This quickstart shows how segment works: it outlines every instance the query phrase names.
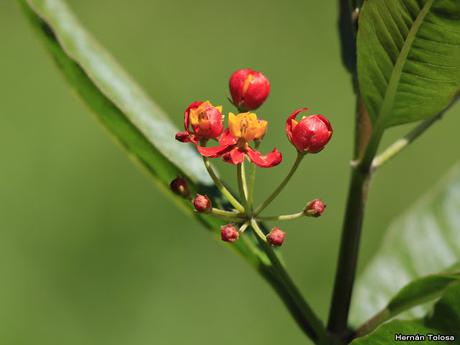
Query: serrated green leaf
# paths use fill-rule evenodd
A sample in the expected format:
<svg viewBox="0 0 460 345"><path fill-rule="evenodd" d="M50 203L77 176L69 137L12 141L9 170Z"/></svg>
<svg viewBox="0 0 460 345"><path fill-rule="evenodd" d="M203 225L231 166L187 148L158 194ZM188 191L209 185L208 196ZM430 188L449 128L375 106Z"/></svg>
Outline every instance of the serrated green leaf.
<svg viewBox="0 0 460 345"><path fill-rule="evenodd" d="M424 344L432 342L438 344L458 344L460 340L460 284L455 284L448 288L442 298L436 303L433 314L429 315L422 319L412 320L394 320L382 325L369 335L354 340L351 344L356 345L376 345L393 344L398 341L397 336L424 336L425 340L413 341ZM430 341L429 334L436 336L445 336L444 340Z"/></svg>
<svg viewBox="0 0 460 345"><path fill-rule="evenodd" d="M460 251L460 165L456 165L439 186L427 194L410 209L390 226L389 230L383 241L382 246L357 280L350 319L353 326L358 326L384 308L395 294L404 286L418 278L446 270L459 261ZM426 308L414 308L407 316L420 317L426 312Z"/></svg>
<svg viewBox="0 0 460 345"><path fill-rule="evenodd" d="M431 117L444 110L454 100L460 89L460 2L456 0L366 0L360 15L357 40L358 60L358 75L360 90L374 126L381 130L390 126L413 122Z"/></svg>

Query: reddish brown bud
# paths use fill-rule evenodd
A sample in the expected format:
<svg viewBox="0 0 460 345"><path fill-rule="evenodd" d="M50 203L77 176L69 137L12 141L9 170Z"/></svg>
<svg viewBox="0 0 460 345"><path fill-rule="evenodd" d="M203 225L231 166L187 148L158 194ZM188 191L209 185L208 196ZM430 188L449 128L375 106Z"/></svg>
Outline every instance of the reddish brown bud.
<svg viewBox="0 0 460 345"><path fill-rule="evenodd" d="M212 204L210 198L206 195L197 194L193 200L193 204L197 212L202 213L211 211L212 207Z"/></svg>
<svg viewBox="0 0 460 345"><path fill-rule="evenodd" d="M296 148L299 152L312 153L317 153L321 151L329 141L331 138L333 131L329 121L323 116L318 114L304 117L299 121L296 120L296 117L300 112L308 110L305 108L301 108L293 112L288 118L286 122L286 132L289 140Z"/></svg>
<svg viewBox="0 0 460 345"><path fill-rule="evenodd" d="M280 246L283 244L285 237L285 232L283 232L280 228L276 227L274 228L273 228L267 236L267 239L270 244L274 246Z"/></svg>
<svg viewBox="0 0 460 345"><path fill-rule="evenodd" d="M229 84L230 91L234 105L242 112L257 109L265 100L268 96L270 91L270 85L269 81L262 73L249 69L241 69L234 72L230 77Z"/></svg>
<svg viewBox="0 0 460 345"><path fill-rule="evenodd" d="M190 194L187 181L180 177L178 177L171 181L170 185L170 189L176 194L183 197L188 197Z"/></svg>
<svg viewBox="0 0 460 345"><path fill-rule="evenodd" d="M235 226L231 224L228 224L221 227L221 239L226 242L230 242L232 243L239 239L239 233Z"/></svg>
<svg viewBox="0 0 460 345"><path fill-rule="evenodd" d="M319 199L314 199L308 203L304 211L305 215L313 217L317 217L321 216L324 211L326 207L326 205Z"/></svg>

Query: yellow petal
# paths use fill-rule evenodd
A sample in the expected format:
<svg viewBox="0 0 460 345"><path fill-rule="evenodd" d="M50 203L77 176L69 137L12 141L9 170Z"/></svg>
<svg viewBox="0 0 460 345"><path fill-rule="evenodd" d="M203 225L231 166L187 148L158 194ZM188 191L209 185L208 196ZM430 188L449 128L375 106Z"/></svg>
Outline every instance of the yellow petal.
<svg viewBox="0 0 460 345"><path fill-rule="evenodd" d="M189 113L189 119L191 124L195 126L196 125L198 124L198 116L199 112L198 109L191 109Z"/></svg>
<svg viewBox="0 0 460 345"><path fill-rule="evenodd" d="M267 121L262 120L260 121L259 121L255 136L255 139L262 139L266 132L268 123Z"/></svg>
<svg viewBox="0 0 460 345"><path fill-rule="evenodd" d="M228 124L231 134L235 137L240 137L241 135L240 127L239 122L238 116L230 112L228 116Z"/></svg>

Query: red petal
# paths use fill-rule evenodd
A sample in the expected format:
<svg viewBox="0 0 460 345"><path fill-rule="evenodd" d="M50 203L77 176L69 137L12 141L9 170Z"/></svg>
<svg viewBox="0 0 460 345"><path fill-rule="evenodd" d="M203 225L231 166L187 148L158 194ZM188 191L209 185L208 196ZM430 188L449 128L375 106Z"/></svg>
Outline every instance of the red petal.
<svg viewBox="0 0 460 345"><path fill-rule="evenodd" d="M197 148L200 154L206 157L212 158L216 158L221 156L232 148L232 145L222 145L214 147L205 147L197 145Z"/></svg>
<svg viewBox="0 0 460 345"><path fill-rule="evenodd" d="M232 135L229 129L226 129L219 139L219 143L222 147L224 145L228 146L230 145L234 145L237 143L237 139L234 137Z"/></svg>
<svg viewBox="0 0 460 345"><path fill-rule="evenodd" d="M224 154L222 157L225 162L236 165L239 164L241 164L244 160L244 152L240 151L239 149L235 147L230 151Z"/></svg>
<svg viewBox="0 0 460 345"><path fill-rule="evenodd" d="M263 155L259 152L250 148L246 151L253 163L260 167L265 168L273 167L281 163L282 159L282 154L275 147L272 152L268 153L267 155Z"/></svg>
<svg viewBox="0 0 460 345"><path fill-rule="evenodd" d="M286 121L286 131L289 141L292 142L292 129L293 131L292 125L292 121L293 119L294 121L298 114L304 111L308 111L308 108L299 108L290 114Z"/></svg>

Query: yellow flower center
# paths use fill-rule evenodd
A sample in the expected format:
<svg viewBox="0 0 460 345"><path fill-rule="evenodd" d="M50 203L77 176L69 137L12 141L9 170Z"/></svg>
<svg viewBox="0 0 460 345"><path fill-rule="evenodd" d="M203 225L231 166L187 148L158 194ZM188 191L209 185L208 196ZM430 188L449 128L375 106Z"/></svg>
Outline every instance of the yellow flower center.
<svg viewBox="0 0 460 345"><path fill-rule="evenodd" d="M209 123L209 119L206 110L210 107L212 107L212 104L208 101L202 103L199 107L191 109L189 113L190 123L194 126L207 127ZM217 106L215 107L221 114L222 110L222 106Z"/></svg>
<svg viewBox="0 0 460 345"><path fill-rule="evenodd" d="M262 139L265 134L267 127L267 121L261 120L258 119L256 114L247 112L248 113L241 113L237 115L229 112L229 128L232 135L237 138L242 139L247 142L254 140Z"/></svg>

